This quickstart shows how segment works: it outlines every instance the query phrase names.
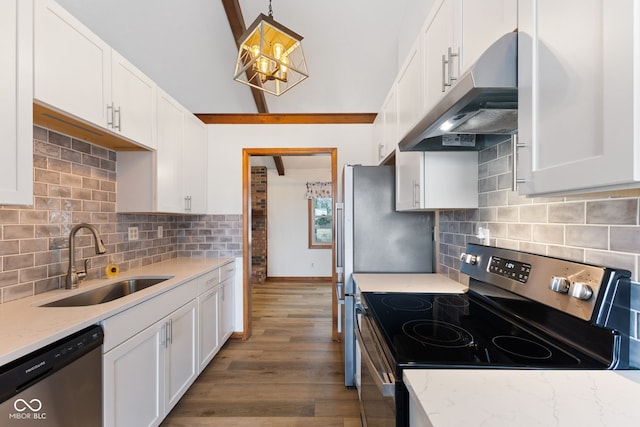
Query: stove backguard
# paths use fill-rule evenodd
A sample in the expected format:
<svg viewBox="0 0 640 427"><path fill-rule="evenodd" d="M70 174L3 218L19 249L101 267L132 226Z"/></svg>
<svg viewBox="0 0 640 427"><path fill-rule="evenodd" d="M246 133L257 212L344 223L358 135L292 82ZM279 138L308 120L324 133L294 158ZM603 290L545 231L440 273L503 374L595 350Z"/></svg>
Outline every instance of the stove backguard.
<svg viewBox="0 0 640 427"><path fill-rule="evenodd" d="M570 345L592 352L596 357L608 359L613 351L613 368L628 368L630 313L630 271L593 265L500 248L469 244L461 257L461 272L469 276L469 292L478 295L493 306L520 319ZM608 342L613 340L613 349Z"/></svg>

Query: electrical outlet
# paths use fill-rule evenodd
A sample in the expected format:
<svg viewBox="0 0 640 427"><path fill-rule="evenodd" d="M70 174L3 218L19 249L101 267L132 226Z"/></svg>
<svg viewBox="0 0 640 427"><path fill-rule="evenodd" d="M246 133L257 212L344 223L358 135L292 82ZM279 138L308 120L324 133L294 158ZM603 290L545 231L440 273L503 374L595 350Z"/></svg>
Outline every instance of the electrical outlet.
<svg viewBox="0 0 640 427"><path fill-rule="evenodd" d="M163 226L160 226L160 224L157 228L157 238L163 238Z"/></svg>
<svg viewBox="0 0 640 427"><path fill-rule="evenodd" d="M129 241L133 241L138 240L139 236L138 231L138 227L128 227L128 239Z"/></svg>

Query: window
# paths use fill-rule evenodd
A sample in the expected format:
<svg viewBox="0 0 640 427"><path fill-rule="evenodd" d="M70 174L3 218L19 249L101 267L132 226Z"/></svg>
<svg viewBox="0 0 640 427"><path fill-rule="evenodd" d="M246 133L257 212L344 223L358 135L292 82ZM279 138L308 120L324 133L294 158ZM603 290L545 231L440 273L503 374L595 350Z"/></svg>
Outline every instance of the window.
<svg viewBox="0 0 640 427"><path fill-rule="evenodd" d="M309 249L324 249L332 247L332 234L333 230L332 223L332 212L333 198L314 198L308 199L309 221Z"/></svg>

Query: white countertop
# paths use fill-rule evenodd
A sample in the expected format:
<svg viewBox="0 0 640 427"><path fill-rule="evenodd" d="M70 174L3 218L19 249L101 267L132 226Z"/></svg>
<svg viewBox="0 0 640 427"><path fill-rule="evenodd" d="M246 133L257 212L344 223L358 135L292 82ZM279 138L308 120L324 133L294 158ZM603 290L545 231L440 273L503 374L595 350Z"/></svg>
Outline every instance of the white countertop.
<svg viewBox="0 0 640 427"><path fill-rule="evenodd" d="M233 261L233 258L209 258L205 259L178 258L133 269L120 274L117 278L89 280L81 283L78 289L72 290L60 289L52 291L0 305L0 366L102 320L151 298L193 278ZM162 276L173 276L173 278L135 293L107 303L82 307L38 307L40 305L116 281L141 275Z"/></svg>
<svg viewBox="0 0 640 427"><path fill-rule="evenodd" d="M428 274L395 273L389 274L370 274L354 273L353 278L361 292L397 292L420 293L465 293L468 287L441 274L434 273Z"/></svg>
<svg viewBox="0 0 640 427"><path fill-rule="evenodd" d="M623 427L640 425L640 371L616 371L552 370L499 370L489 369L463 370L409 370L404 370L404 380L410 393L417 396L429 422L433 427L478 426L506 427L553 426L599 426Z"/></svg>

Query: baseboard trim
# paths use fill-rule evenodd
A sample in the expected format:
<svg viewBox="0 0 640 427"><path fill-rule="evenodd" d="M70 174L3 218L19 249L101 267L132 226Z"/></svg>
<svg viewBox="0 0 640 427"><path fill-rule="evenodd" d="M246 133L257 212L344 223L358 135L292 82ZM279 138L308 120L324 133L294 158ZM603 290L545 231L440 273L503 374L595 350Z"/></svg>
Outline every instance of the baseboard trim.
<svg viewBox="0 0 640 427"><path fill-rule="evenodd" d="M329 276L324 277L318 276L304 276L300 277L282 276L269 276L265 279L268 281L291 282L298 282L302 281L307 282L331 282L333 277Z"/></svg>

